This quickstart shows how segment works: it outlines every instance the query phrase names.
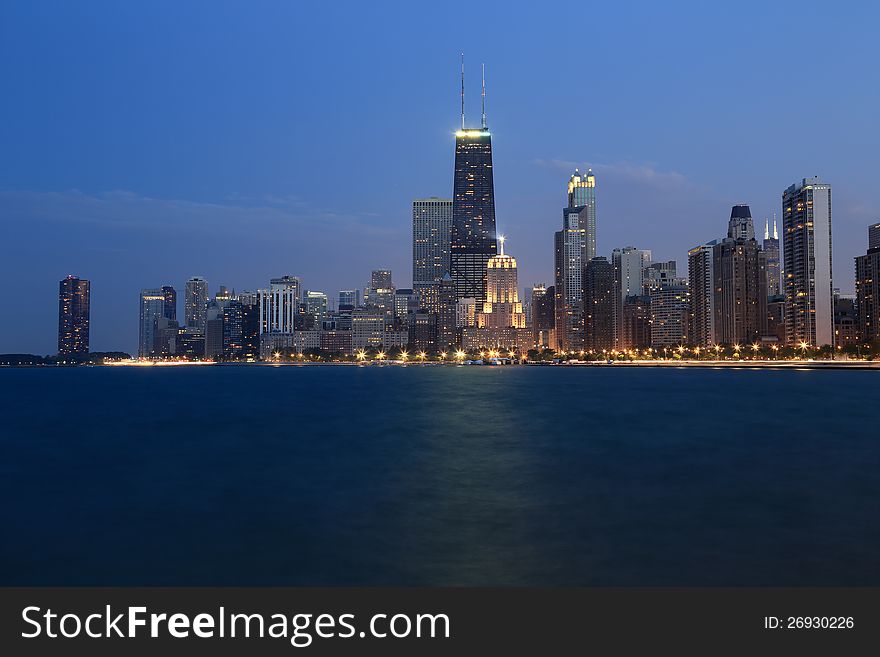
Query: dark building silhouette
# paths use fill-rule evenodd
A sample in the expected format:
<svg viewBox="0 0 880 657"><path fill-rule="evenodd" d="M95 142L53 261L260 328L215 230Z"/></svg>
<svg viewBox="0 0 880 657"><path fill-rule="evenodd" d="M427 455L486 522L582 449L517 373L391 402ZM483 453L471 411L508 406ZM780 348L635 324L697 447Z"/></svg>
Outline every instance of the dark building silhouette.
<svg viewBox="0 0 880 657"><path fill-rule="evenodd" d="M855 258L855 265L856 303L858 315L858 338L860 342L867 343L880 344L880 325L878 315L878 304L880 304L880 224L869 227L869 247L866 254Z"/></svg>
<svg viewBox="0 0 880 657"><path fill-rule="evenodd" d="M532 292L532 322L533 340L537 348L550 348L555 341L554 337L556 316L555 306L556 298L556 287L552 286L542 290L543 286L536 286Z"/></svg>
<svg viewBox="0 0 880 657"><path fill-rule="evenodd" d="M614 344L614 266L604 257L595 257L589 261L584 269L583 278L584 329L585 341L584 347L588 350L599 351L612 349Z"/></svg>
<svg viewBox="0 0 880 657"><path fill-rule="evenodd" d="M651 329L651 316L650 297L646 295L631 295L626 297L621 305L620 334L620 342L618 346L623 349L645 349L651 347L652 342Z"/></svg>
<svg viewBox="0 0 880 657"><path fill-rule="evenodd" d="M169 320L176 321L177 317L177 297L176 290L171 286L162 286L161 291L164 297L163 317Z"/></svg>
<svg viewBox="0 0 880 657"><path fill-rule="evenodd" d="M69 275L59 283L59 310L58 351L59 355L84 354L89 352L90 291L90 281Z"/></svg>
<svg viewBox="0 0 880 657"><path fill-rule="evenodd" d="M491 136L486 123L485 104L480 128L468 130L465 126L464 101L464 68L462 64L462 96L461 129L456 133L452 212L452 225L450 241L450 274L455 284L456 299L475 298L479 307L486 299L486 272L489 259L497 253L493 170ZM485 100L485 84L482 95Z"/></svg>

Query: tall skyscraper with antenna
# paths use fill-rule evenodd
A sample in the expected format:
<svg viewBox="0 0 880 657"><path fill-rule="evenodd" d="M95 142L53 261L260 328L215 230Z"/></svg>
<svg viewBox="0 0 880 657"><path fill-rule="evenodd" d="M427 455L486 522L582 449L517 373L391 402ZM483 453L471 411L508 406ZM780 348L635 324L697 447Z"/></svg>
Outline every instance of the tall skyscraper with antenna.
<svg viewBox="0 0 880 657"><path fill-rule="evenodd" d="M774 214L773 226L771 234L769 219L765 221L765 227L763 245L762 244L766 259L768 286L768 297L776 296L781 294L780 264L779 253L779 242L777 226L777 222Z"/></svg>
<svg viewBox="0 0 880 657"><path fill-rule="evenodd" d="M475 298L478 308L486 300L487 266L489 261L497 252L491 136L487 126L485 107L485 75L483 75L481 124L479 128L467 128L465 120L464 84L464 60L462 55L461 76L461 129L455 134L455 155L453 189L452 224L450 247L450 272L454 285L456 299Z"/></svg>

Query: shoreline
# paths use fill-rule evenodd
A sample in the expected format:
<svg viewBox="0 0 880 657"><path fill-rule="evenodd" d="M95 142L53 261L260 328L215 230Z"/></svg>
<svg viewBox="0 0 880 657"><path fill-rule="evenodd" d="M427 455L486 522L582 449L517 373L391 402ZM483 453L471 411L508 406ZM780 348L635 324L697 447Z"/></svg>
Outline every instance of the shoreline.
<svg viewBox="0 0 880 657"><path fill-rule="evenodd" d="M66 368L77 367L183 367L206 366L236 367L249 366L272 367L297 367L332 366L355 367L494 367L526 366L535 367L587 367L610 368L659 368L700 369L765 369L776 370L783 369L806 370L880 370L880 361L834 360L717 360L644 360L607 362L601 361L535 362L502 363L410 362L385 360L366 362L221 362L199 361L117 361L105 363L76 364L56 364L0 365L0 369Z"/></svg>

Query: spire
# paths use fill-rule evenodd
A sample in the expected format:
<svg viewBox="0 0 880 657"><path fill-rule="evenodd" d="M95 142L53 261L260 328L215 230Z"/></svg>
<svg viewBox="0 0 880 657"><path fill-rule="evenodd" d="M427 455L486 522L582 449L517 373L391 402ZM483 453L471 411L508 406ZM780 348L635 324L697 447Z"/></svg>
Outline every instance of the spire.
<svg viewBox="0 0 880 657"><path fill-rule="evenodd" d="M769 239L769 219L765 219L765 224L764 239L765 241Z"/></svg>
<svg viewBox="0 0 880 657"><path fill-rule="evenodd" d="M487 129L486 113L485 108L486 91L485 82L485 66L484 62L481 66L482 70L482 113L481 126L483 130Z"/></svg>
<svg viewBox="0 0 880 657"><path fill-rule="evenodd" d="M504 257L504 245L506 238L504 235L500 235L502 236L499 236L500 248L500 255Z"/></svg>
<svg viewBox="0 0 880 657"><path fill-rule="evenodd" d="M778 236L777 225L776 214L774 211L773 216L773 238L777 240L779 239Z"/></svg>
<svg viewBox="0 0 880 657"><path fill-rule="evenodd" d="M465 128L465 86L464 77L465 73L464 66L464 55L462 51L461 56L461 129L464 130Z"/></svg>

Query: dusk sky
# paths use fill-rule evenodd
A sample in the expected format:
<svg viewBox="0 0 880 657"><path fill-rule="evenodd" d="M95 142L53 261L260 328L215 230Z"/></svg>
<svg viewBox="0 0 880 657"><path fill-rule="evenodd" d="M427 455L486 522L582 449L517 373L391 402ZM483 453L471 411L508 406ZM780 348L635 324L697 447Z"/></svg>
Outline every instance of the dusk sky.
<svg viewBox="0 0 880 657"><path fill-rule="evenodd" d="M784 187L815 174L833 186L834 284L845 292L853 290L853 257L865 252L867 224L880 219L878 172L880 92L876 70L880 8L876 3L746 2L729 3L303 2L50 2L5 0L0 7L0 224L3 233L0 272L8 285L0 323L0 352L56 352L58 280L70 273L92 280L91 349L136 351L139 289L171 284L182 294L185 279L195 274L237 290L264 288L271 276L300 276L304 288L328 292L365 285L373 268L391 268L398 288L411 284L411 200L427 196L451 197L454 135L459 119L459 52L466 53L469 124L479 122L479 65L487 63L488 121L493 137L498 232L508 235L506 250L520 261L520 286L552 282L553 232L560 227L566 182L574 167L592 166L597 176L598 253L628 245L652 249L657 260L675 259L685 276L687 248L724 235L732 203L749 203L758 228L780 208Z"/></svg>

